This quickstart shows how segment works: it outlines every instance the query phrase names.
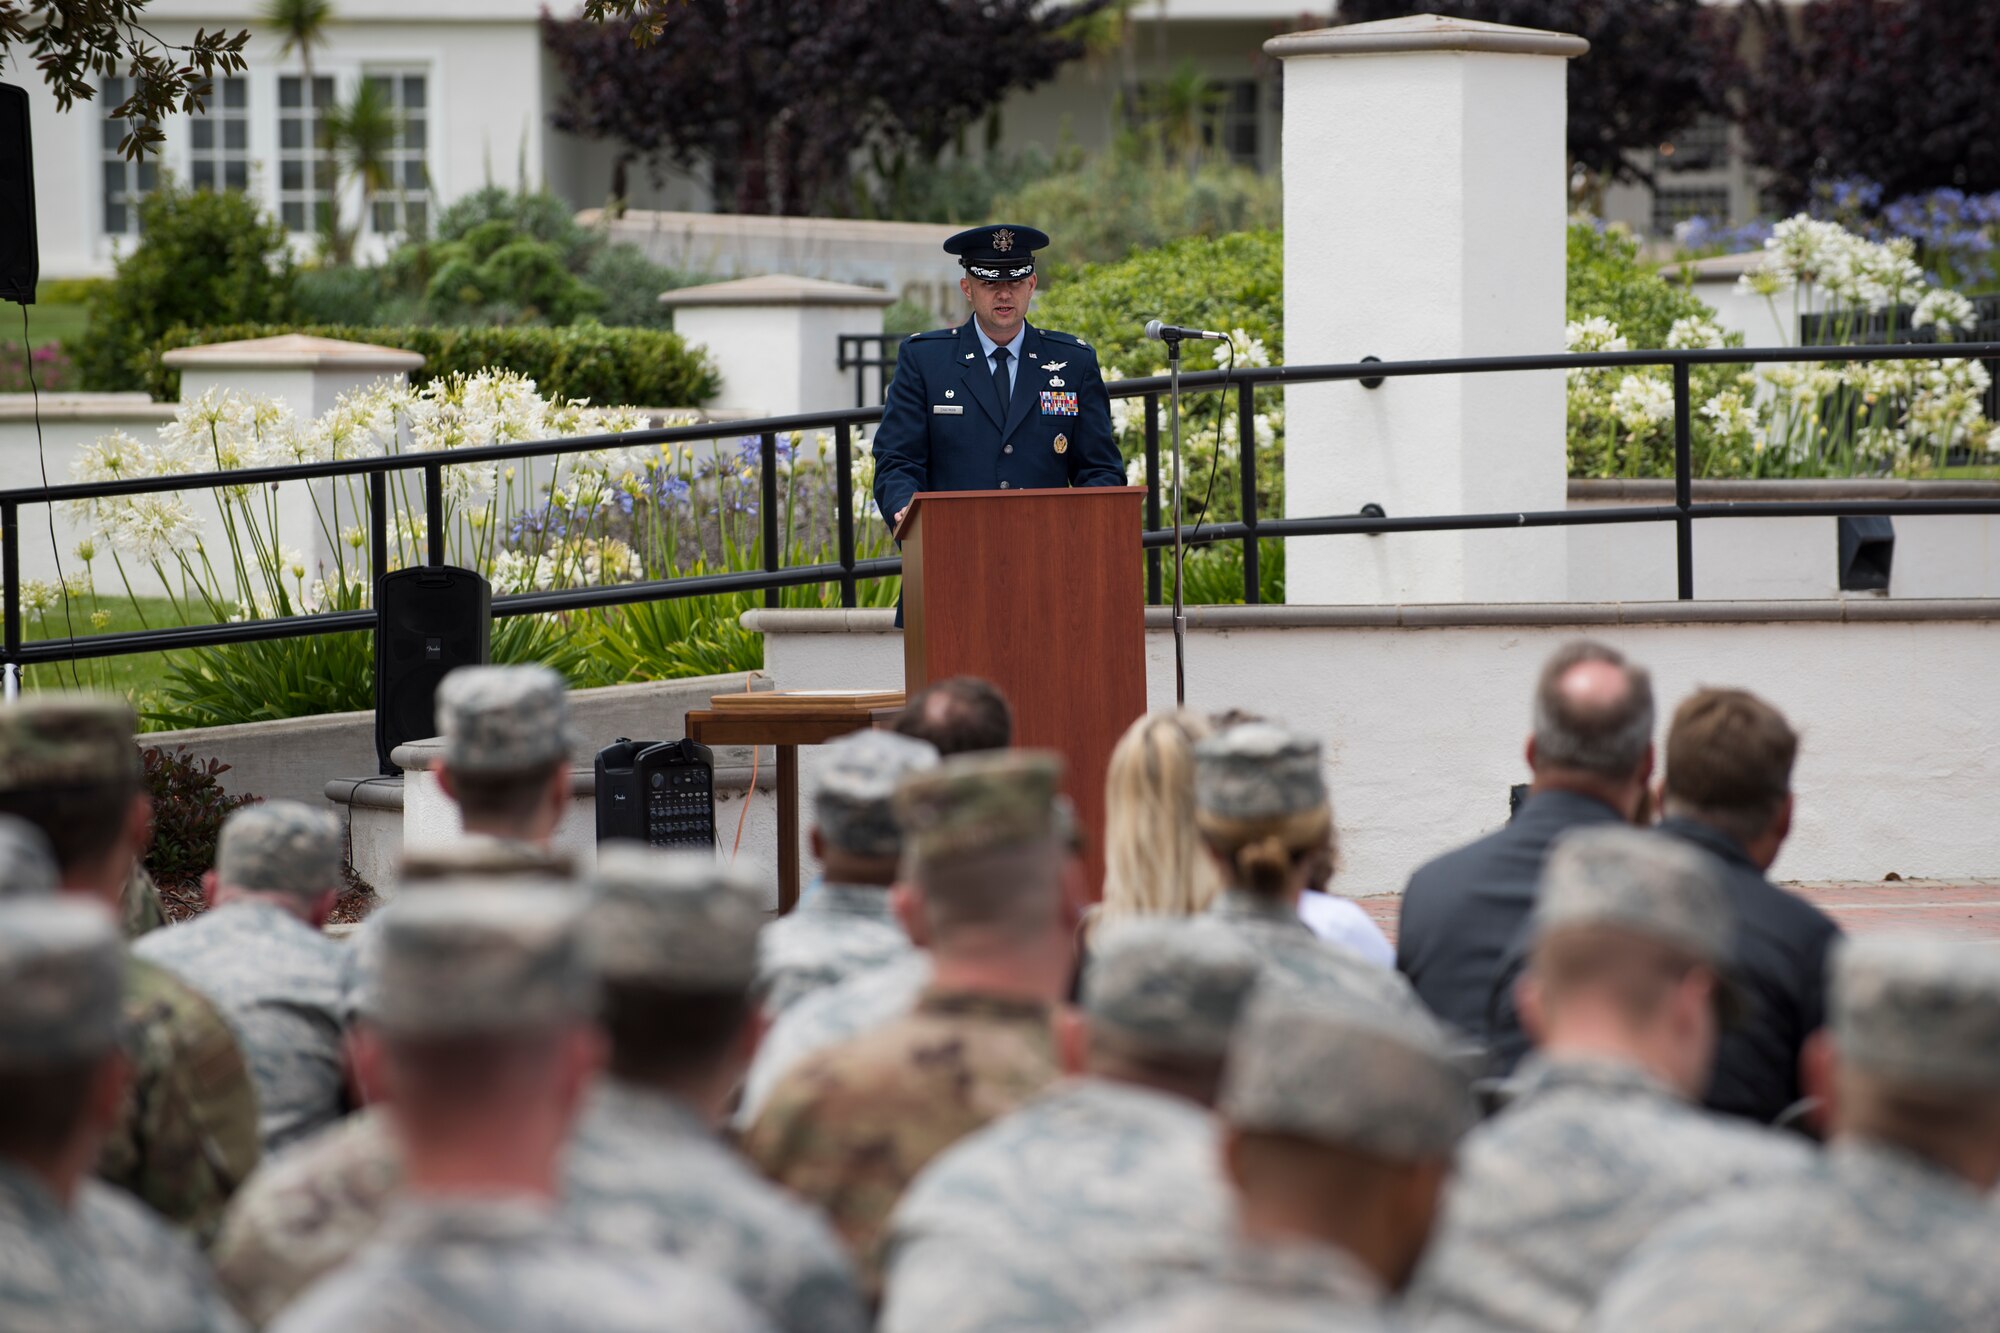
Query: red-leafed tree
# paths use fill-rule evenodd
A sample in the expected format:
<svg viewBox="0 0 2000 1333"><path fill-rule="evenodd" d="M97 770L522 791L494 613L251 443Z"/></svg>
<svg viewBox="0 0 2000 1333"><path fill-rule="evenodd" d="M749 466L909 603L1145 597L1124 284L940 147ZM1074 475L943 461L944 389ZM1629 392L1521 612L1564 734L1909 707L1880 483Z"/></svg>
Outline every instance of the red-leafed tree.
<svg viewBox="0 0 2000 1333"><path fill-rule="evenodd" d="M1979 193L2000 189L2000 6L1981 0L1821 0L1805 6L1748 0L1736 21L1748 27L1741 49L1748 53L1733 73L1730 100L1754 160L1772 174L1771 191L1788 207L1805 203L1814 181L1859 176L1877 182L1888 199L1948 186Z"/></svg>
<svg viewBox="0 0 2000 1333"><path fill-rule="evenodd" d="M1567 63L1567 148L1571 163L1599 181L1622 180L1652 183L1648 157L1628 157L1628 150L1651 148L1685 129L1704 111L1717 108L1718 43L1727 33L1714 11L1697 0L1342 0L1338 14L1343 22L1360 22L1426 13L1575 34L1590 41L1589 53Z"/></svg>
<svg viewBox="0 0 2000 1333"><path fill-rule="evenodd" d="M626 170L634 162L706 171L718 201L737 212L799 214L847 200L857 150L934 157L1012 91L1041 83L1085 50L1078 24L1111 0L1050 4L1037 0L692 0L662 8L606 0L603 20L543 18L544 39L567 83L552 119L558 129L622 145L611 193L624 196Z"/></svg>

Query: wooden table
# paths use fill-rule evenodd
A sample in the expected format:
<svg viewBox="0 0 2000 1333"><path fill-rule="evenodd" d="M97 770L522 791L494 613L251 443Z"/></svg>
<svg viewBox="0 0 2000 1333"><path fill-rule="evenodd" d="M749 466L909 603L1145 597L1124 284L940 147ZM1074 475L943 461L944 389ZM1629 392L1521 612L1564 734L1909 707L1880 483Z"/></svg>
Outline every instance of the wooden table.
<svg viewBox="0 0 2000 1333"><path fill-rule="evenodd" d="M770 745L775 747L778 809L777 835L780 914L788 913L797 905L800 889L797 747L823 743L855 731L885 724L901 712L901 703L885 704L878 699L859 701L838 695L787 694L782 708L736 710L714 707L686 712L684 736L702 745Z"/></svg>

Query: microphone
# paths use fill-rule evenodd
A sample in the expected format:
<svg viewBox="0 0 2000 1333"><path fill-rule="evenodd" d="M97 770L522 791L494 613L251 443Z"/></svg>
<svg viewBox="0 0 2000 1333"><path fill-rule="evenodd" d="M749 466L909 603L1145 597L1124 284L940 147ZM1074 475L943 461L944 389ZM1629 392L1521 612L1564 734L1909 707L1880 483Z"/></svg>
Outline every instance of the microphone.
<svg viewBox="0 0 2000 1333"><path fill-rule="evenodd" d="M1147 321L1144 329L1145 337L1164 341L1195 340L1208 340L1226 342L1230 340L1227 334L1215 331L1187 328L1166 324L1157 319Z"/></svg>

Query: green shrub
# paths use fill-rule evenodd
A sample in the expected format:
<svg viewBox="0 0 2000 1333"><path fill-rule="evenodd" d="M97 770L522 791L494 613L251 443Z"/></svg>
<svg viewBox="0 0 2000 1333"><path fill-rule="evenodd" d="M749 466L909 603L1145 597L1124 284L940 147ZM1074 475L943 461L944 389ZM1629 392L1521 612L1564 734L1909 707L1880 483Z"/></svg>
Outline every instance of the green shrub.
<svg viewBox="0 0 2000 1333"><path fill-rule="evenodd" d="M605 325L621 327L672 328L672 310L659 302L659 296L666 291L691 284L689 276L651 261L641 249L629 244L618 243L604 246L589 259L582 276L603 300L597 316Z"/></svg>
<svg viewBox="0 0 2000 1333"><path fill-rule="evenodd" d="M409 322L415 313L417 303L394 294L388 288L381 269L328 264L324 266L299 269L294 279L295 316L304 323L361 325ZM391 315L400 306L400 318Z"/></svg>
<svg viewBox="0 0 2000 1333"><path fill-rule="evenodd" d="M1637 241L1622 228L1600 229L1589 221L1572 221L1568 228L1567 247L1566 319L1577 322L1595 315L1610 319L1622 332L1629 348L1663 348L1675 321L1690 318L1714 319L1714 312L1686 288L1669 283L1658 275L1656 266L1640 260Z"/></svg>
<svg viewBox="0 0 2000 1333"><path fill-rule="evenodd" d="M1150 374L1165 365L1162 345L1144 337L1146 320L1171 316L1177 324L1226 330L1241 329L1265 345L1273 363L1283 362L1283 250L1281 234L1273 230L1214 237L1188 237L1111 264L1088 265L1070 276L1054 275L1038 299L1034 316L1036 324L1081 335L1097 350L1101 364L1129 376ZM1213 343L1188 348L1183 369L1207 368L1212 363Z"/></svg>
<svg viewBox="0 0 2000 1333"><path fill-rule="evenodd" d="M110 280L102 278L70 278L66 279L44 279L38 282L36 290L37 302L41 304L85 304L101 290L110 286Z"/></svg>
<svg viewBox="0 0 2000 1333"><path fill-rule="evenodd" d="M66 349L75 362L84 389L127 390L148 387L160 337L178 325L264 323L286 320L293 316L293 266L283 228L242 192L182 191L169 182L140 202L141 240L119 263L111 282L91 293L89 328Z"/></svg>
<svg viewBox="0 0 2000 1333"><path fill-rule="evenodd" d="M545 396L583 399L602 405L696 406L713 396L720 384L706 354L671 332L581 324L562 327L370 327L242 325L204 328L180 327L166 332L149 358L143 385L159 400L173 400L179 397L179 375L162 364L161 354L174 348L294 332L411 350L425 356L425 365L411 376L412 380L472 373L488 367L512 370L533 379Z"/></svg>
<svg viewBox="0 0 2000 1333"><path fill-rule="evenodd" d="M221 824L230 812L260 799L246 794L231 795L223 789L219 776L230 768L213 757L201 760L182 747L169 752L155 747L142 750L145 786L153 803L153 837L143 862L158 885L175 888L198 880L214 863Z"/></svg>
<svg viewBox="0 0 2000 1333"><path fill-rule="evenodd" d="M1010 212L1023 217L1061 219L1051 230L1052 246L1045 253L1051 264L1112 263L1184 238L1214 238L1237 232L1274 229L1282 224L1282 191L1278 180L1232 164L1210 161L1190 168L1116 153L1103 155L1074 170L1043 177L1024 187L1010 202Z"/></svg>

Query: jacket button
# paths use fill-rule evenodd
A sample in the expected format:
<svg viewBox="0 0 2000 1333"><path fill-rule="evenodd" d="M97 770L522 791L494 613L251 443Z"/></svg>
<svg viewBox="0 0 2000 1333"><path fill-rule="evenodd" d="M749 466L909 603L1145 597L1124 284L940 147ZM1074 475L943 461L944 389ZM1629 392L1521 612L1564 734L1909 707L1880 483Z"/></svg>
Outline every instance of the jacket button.
<svg viewBox="0 0 2000 1333"><path fill-rule="evenodd" d="M1010 443L1003 446L1003 453L1010 454L1014 451L1014 447Z"/></svg>
<svg viewBox="0 0 2000 1333"><path fill-rule="evenodd" d="M1010 481L1002 480L999 484L1001 489L1010 489Z"/></svg>

